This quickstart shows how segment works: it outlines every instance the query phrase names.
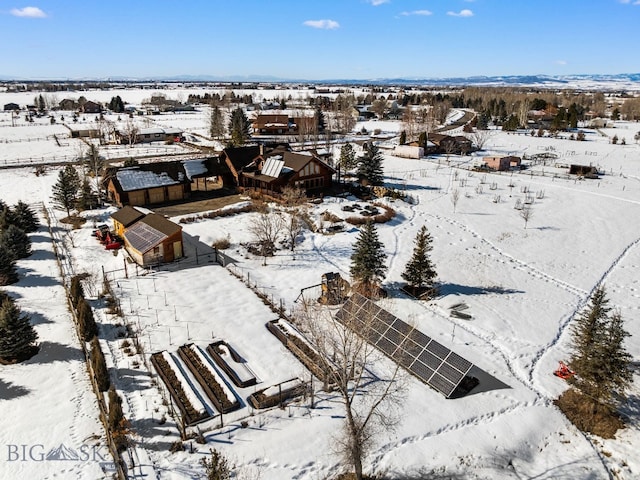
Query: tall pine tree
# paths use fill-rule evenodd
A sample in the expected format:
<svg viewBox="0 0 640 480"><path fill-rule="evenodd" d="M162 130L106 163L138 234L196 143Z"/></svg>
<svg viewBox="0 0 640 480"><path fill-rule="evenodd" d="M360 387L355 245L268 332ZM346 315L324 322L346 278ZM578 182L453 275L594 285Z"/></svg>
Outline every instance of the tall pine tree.
<svg viewBox="0 0 640 480"><path fill-rule="evenodd" d="M219 107L217 106L212 106L210 114L209 123L209 134L212 139L218 139L224 136L225 130L222 113Z"/></svg>
<svg viewBox="0 0 640 480"><path fill-rule="evenodd" d="M108 390L110 386L110 379L104 356L99 343L98 337L94 337L91 341L90 359L93 372L99 391L103 392Z"/></svg>
<svg viewBox="0 0 640 480"><path fill-rule="evenodd" d="M2 304L0 306L0 358L11 361L24 359L34 353L34 344L37 339L37 334L30 322L29 317L21 312L12 299L7 296L3 296Z"/></svg>
<svg viewBox="0 0 640 480"><path fill-rule="evenodd" d="M352 262L350 272L352 277L357 284L357 289L367 296L375 296L378 292L379 283L384 279L387 267L385 266L386 254L384 251L384 246L379 239L377 230L373 222L369 221L362 228L354 246L354 251L351 257Z"/></svg>
<svg viewBox="0 0 640 480"><path fill-rule="evenodd" d="M401 275L403 279L407 281L414 294L422 293L421 290L425 289L433 292L428 296L432 296L435 293L434 288L434 280L437 275L435 268L430 258L429 253L433 249L432 242L432 237L424 224L418 233L415 240L415 245L412 257L407 264L404 271Z"/></svg>
<svg viewBox="0 0 640 480"><path fill-rule="evenodd" d="M80 186L80 179L78 173L73 165L68 165L58 173L58 180L53 186L53 190L52 199L54 203L58 208L66 210L68 216L70 216L71 209L75 208L78 200L78 193Z"/></svg>
<svg viewBox="0 0 640 480"><path fill-rule="evenodd" d="M573 386L592 401L594 414L601 405L608 409L613 410L615 398L619 395L623 396L625 390L631 382L630 362L631 358L624 348L624 338L630 335L624 330L622 320L618 312L612 314L604 287L598 287L591 298L589 307L580 315L572 329L572 355L568 365L576 374L568 380Z"/></svg>
<svg viewBox="0 0 640 480"><path fill-rule="evenodd" d="M231 145L236 147L244 145L250 136L249 127L250 129L250 123L241 107L237 107L232 113L229 125L229 130L231 138Z"/></svg>
<svg viewBox="0 0 640 480"><path fill-rule="evenodd" d="M360 182L366 185L383 185L382 155L377 146L370 141L366 147L364 155L359 159L360 161L357 172Z"/></svg>

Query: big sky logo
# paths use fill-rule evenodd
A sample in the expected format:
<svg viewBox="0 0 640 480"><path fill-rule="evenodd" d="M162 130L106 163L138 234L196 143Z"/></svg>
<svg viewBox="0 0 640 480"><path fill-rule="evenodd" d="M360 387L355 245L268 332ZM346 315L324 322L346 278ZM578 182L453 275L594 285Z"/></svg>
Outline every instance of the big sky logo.
<svg viewBox="0 0 640 480"><path fill-rule="evenodd" d="M62 443L55 447L48 449L43 444L34 444L30 445L26 444L10 444L6 445L6 455L5 460L8 462L46 462L50 461L55 462L59 461L80 462L99 462L103 469L113 465L108 449L103 445L82 445L76 449L68 447Z"/></svg>

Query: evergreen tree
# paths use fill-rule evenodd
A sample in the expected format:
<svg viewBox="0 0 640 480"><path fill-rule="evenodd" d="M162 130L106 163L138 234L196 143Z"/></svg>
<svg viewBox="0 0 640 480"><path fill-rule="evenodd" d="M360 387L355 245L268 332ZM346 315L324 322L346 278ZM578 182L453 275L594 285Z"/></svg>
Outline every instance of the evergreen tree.
<svg viewBox="0 0 640 480"><path fill-rule="evenodd" d="M91 364L93 372L99 391L103 392L108 390L110 386L110 379L103 352L102 352L98 338L94 337L91 341L91 350L90 352Z"/></svg>
<svg viewBox="0 0 640 480"><path fill-rule="evenodd" d="M224 136L225 131L222 112L217 105L213 107L212 106L210 115L209 128L210 137L213 139L218 139Z"/></svg>
<svg viewBox="0 0 640 480"><path fill-rule="evenodd" d="M402 130L399 137L399 144L402 145L406 144L407 139L407 135L406 130Z"/></svg>
<svg viewBox="0 0 640 480"><path fill-rule="evenodd" d="M78 191L80 187L80 179L78 173L73 165L68 165L58 173L58 181L53 186L53 192L52 199L55 205L59 208L66 210L68 216L70 216L70 210L76 207L78 196Z"/></svg>
<svg viewBox="0 0 640 480"><path fill-rule="evenodd" d="M503 124L502 126L502 130L507 131L516 131L519 126L519 121L516 115L512 114L508 118Z"/></svg>
<svg viewBox="0 0 640 480"><path fill-rule="evenodd" d="M231 146L243 146L250 137L249 127L250 129L250 123L241 107L237 107L232 113L229 125L229 130L231 138Z"/></svg>
<svg viewBox="0 0 640 480"><path fill-rule="evenodd" d="M372 185L383 185L382 155L377 147L371 142L366 145L365 154L360 159L357 173L360 180L363 184Z"/></svg>
<svg viewBox="0 0 640 480"><path fill-rule="evenodd" d="M37 108L40 113L43 113L46 109L46 104L43 96L40 94L37 98Z"/></svg>
<svg viewBox="0 0 640 480"><path fill-rule="evenodd" d="M92 209L98 205L98 198L94 191L88 178L84 178L81 185L77 202L76 206L80 211Z"/></svg>
<svg viewBox="0 0 640 480"><path fill-rule="evenodd" d="M320 106L317 106L314 113L314 119L316 131L318 133L322 133L325 131L326 125L324 115Z"/></svg>
<svg viewBox="0 0 640 480"><path fill-rule="evenodd" d="M422 226L415 239L415 245L412 257L406 266L405 271L401 275L403 279L407 281L410 287L414 290L425 287L433 290L433 282L437 275L433 264L428 254L432 249L432 238L427 229L426 226Z"/></svg>
<svg viewBox="0 0 640 480"><path fill-rule="evenodd" d="M13 215L15 219L15 224L26 233L31 233L36 231L39 226L39 222L36 216L29 206L25 202L19 201L15 206L13 210Z"/></svg>
<svg viewBox="0 0 640 480"><path fill-rule="evenodd" d="M340 165L342 169L346 171L352 169L356 167L356 161L355 152L353 147L350 143L346 143L341 147L340 154Z"/></svg>
<svg viewBox="0 0 640 480"><path fill-rule="evenodd" d="M14 360L23 358L33 351L35 343L37 339L37 334L31 324L28 316L23 314L11 298L5 296L0 307L0 358L7 360Z"/></svg>
<svg viewBox="0 0 640 480"><path fill-rule="evenodd" d="M572 385L592 401L594 414L600 405L612 409L615 396L624 394L624 390L631 381L631 373L629 369L631 357L624 349L623 343L625 337L629 335L623 328L621 316L617 313L610 315L611 311L604 287L599 287L594 293L590 301L590 305L577 319L572 329L572 356L569 362L569 366L576 374L568 380Z"/></svg>
<svg viewBox="0 0 640 480"><path fill-rule="evenodd" d="M612 112L611 117L612 120L619 120L620 118L620 111L618 107L615 107Z"/></svg>
<svg viewBox="0 0 640 480"><path fill-rule="evenodd" d="M4 229L0 235L0 244L4 245L14 260L17 260L28 257L31 253L31 241L26 233L15 225L10 225Z"/></svg>
<svg viewBox="0 0 640 480"><path fill-rule="evenodd" d="M78 325L81 338L83 341L87 342L94 338L98 333L98 328L94 318L92 308L85 298L78 300L77 311Z"/></svg>
<svg viewBox="0 0 640 480"><path fill-rule="evenodd" d="M0 286L10 285L18 281L18 275L16 269L15 259L12 253L7 246L0 242Z"/></svg>
<svg viewBox="0 0 640 480"><path fill-rule="evenodd" d="M477 123L476 128L479 130L487 130L489 126L490 116L486 111L484 111L480 113L480 114L477 118Z"/></svg>
<svg viewBox="0 0 640 480"><path fill-rule="evenodd" d="M108 105L108 107L112 112L117 113L123 113L124 111L124 103L120 96L115 96L117 97L112 97Z"/></svg>
<svg viewBox="0 0 640 480"><path fill-rule="evenodd" d="M383 279L386 273L386 264L385 266L386 254L384 251L384 246L379 239L377 230L373 222L369 221L362 228L354 246L354 251L351 257L352 262L350 272L352 277L362 288L364 293L373 292L378 283Z"/></svg>

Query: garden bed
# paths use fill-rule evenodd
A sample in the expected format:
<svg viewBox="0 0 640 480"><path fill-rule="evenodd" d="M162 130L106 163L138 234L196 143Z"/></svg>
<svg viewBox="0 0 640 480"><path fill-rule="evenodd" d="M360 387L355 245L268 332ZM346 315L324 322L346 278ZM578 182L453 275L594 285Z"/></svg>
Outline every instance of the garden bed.
<svg viewBox="0 0 640 480"><path fill-rule="evenodd" d="M282 405L289 400L299 397L305 394L307 390L307 385L298 379L293 379L282 383L271 386L251 394L248 398L249 403L256 409L263 409L273 407L277 405Z"/></svg>
<svg viewBox="0 0 640 480"><path fill-rule="evenodd" d="M303 337L293 326L281 319L269 321L266 325L267 329L279 339L303 364L308 369L318 378L324 382L332 377L332 372L327 363Z"/></svg>
<svg viewBox="0 0 640 480"><path fill-rule="evenodd" d="M179 370L174 360L168 352L164 351L155 353L151 356L151 361L159 375L167 387L171 396L179 409L185 425L192 425L208 418L211 416L204 404L201 402Z"/></svg>
<svg viewBox="0 0 640 480"><path fill-rule="evenodd" d="M240 408L239 401L226 384L224 380L212 366L197 346L192 344L181 346L178 350L178 354L185 364L189 369L217 410L223 413L226 413Z"/></svg>
<svg viewBox="0 0 640 480"><path fill-rule="evenodd" d="M222 369L237 386L242 388L255 385L257 382L255 375L246 362L229 344L223 341L218 341L207 346L207 352L218 366Z"/></svg>

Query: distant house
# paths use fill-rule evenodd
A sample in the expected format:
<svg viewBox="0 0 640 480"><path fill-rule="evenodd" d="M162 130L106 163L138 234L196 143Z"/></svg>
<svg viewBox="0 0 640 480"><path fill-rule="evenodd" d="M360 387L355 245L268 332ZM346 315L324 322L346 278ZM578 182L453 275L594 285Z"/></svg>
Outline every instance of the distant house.
<svg viewBox="0 0 640 480"><path fill-rule="evenodd" d="M126 206L110 215L114 223L114 231L118 236L123 237L125 230L141 219L144 218L145 214L138 210L130 206Z"/></svg>
<svg viewBox="0 0 640 480"><path fill-rule="evenodd" d="M435 132L433 133L429 133L427 139L435 145L437 153L460 154L466 154L472 150L472 142L464 136L452 136Z"/></svg>
<svg viewBox="0 0 640 480"><path fill-rule="evenodd" d="M72 99L64 99L59 102L58 106L58 110L71 111L72 111L76 110L78 105L77 102Z"/></svg>
<svg viewBox="0 0 640 480"><path fill-rule="evenodd" d="M133 143L150 143L159 141L164 142L170 141L173 142L180 142L184 141L183 130L175 128L166 128L155 127L151 128L138 129L135 133L135 138ZM120 130L116 130L115 134L120 144L129 144L129 133Z"/></svg>
<svg viewBox="0 0 640 480"><path fill-rule="evenodd" d="M18 104L14 103L8 103L4 105L4 111L16 111L20 110L20 108Z"/></svg>
<svg viewBox="0 0 640 480"><path fill-rule="evenodd" d="M519 167L521 164L521 158L516 156L486 156L482 158L486 167L492 170L499 171L505 171L510 169Z"/></svg>
<svg viewBox="0 0 640 480"><path fill-rule="evenodd" d="M95 128L70 128L70 133L72 138L99 138L101 133L99 129Z"/></svg>
<svg viewBox="0 0 640 480"><path fill-rule="evenodd" d="M290 117L288 114L280 113L278 114L261 114L257 116L252 125L254 133L258 134L277 135L295 135L299 133L309 134L314 132L315 126L315 120L314 116L302 116Z"/></svg>
<svg viewBox="0 0 640 480"><path fill-rule="evenodd" d="M152 213L145 216L125 229L123 235L125 249L140 266L148 266L160 263L167 263L183 257L183 250L182 227L160 215Z"/></svg>
<svg viewBox="0 0 640 480"><path fill-rule="evenodd" d="M310 194L318 193L332 186L332 178L335 173L334 169L315 155L309 152L302 152L296 153L288 151L281 152L277 151L266 153L261 153L253 162L242 169L240 176L241 187L255 189L265 193L279 193L287 186L301 189Z"/></svg>
<svg viewBox="0 0 640 480"><path fill-rule="evenodd" d="M103 109L101 105L95 102L91 101L88 101L79 107L79 111L83 113L100 113L104 110Z"/></svg>

